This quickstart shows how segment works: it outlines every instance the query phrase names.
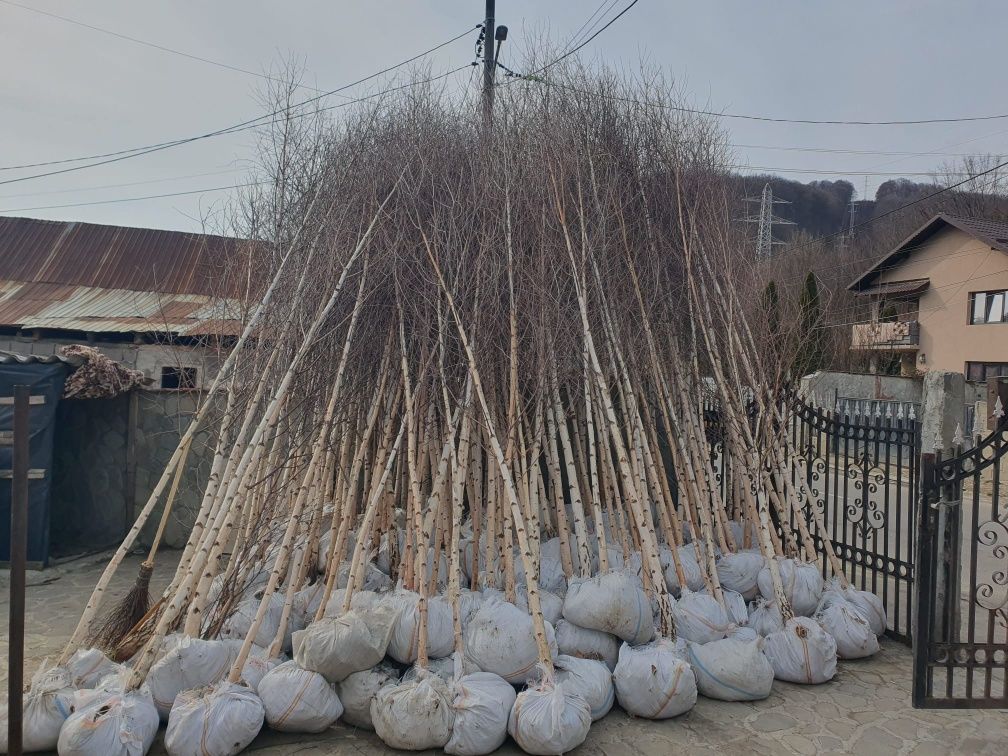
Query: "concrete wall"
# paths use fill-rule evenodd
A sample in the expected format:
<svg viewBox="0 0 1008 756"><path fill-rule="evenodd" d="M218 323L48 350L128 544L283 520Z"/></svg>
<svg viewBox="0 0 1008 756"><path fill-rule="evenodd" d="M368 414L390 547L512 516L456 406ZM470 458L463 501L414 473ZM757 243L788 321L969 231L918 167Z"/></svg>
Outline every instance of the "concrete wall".
<svg viewBox="0 0 1008 756"><path fill-rule="evenodd" d="M989 246L958 229L946 228L936 234L898 266L879 275L878 283L920 278L930 278L930 286L919 299L920 347L917 357L916 369L964 372L966 361L1008 362L1008 323L969 325L969 301L971 292L1004 289L1008 289L1008 255Z"/></svg>
<svg viewBox="0 0 1008 756"><path fill-rule="evenodd" d="M901 402L920 403L922 396L922 381L918 378L907 378L895 376L819 371L801 378L801 388L803 395L815 397L820 405L831 406L835 397Z"/></svg>

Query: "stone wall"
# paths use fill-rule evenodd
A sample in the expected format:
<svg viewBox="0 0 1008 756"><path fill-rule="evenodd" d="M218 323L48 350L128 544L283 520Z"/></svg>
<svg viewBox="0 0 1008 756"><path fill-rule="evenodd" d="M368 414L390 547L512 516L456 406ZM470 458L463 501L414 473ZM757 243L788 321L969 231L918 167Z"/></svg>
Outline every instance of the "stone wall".
<svg viewBox="0 0 1008 756"><path fill-rule="evenodd" d="M163 472L194 412L199 394L195 392L175 391L138 391L137 396L137 420L135 438L135 472L134 501L136 514L143 508ZM184 545L196 515L208 477L216 435L204 430L196 435L187 458L185 469L163 538L163 546L180 547ZM166 493L143 529L141 538L146 544L151 541L159 523Z"/></svg>

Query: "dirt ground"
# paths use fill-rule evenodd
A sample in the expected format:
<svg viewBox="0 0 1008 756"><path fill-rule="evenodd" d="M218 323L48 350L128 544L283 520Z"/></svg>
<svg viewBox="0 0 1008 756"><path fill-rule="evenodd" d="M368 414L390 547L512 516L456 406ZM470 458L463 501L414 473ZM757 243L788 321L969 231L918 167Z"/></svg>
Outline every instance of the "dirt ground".
<svg viewBox="0 0 1008 756"><path fill-rule="evenodd" d="M633 719L617 709L593 726L586 742L573 753L581 755L640 756L679 753L731 756L735 754L830 753L931 755L1008 753L1008 716L1004 712L915 710L910 707L911 655L907 647L886 640L880 653L870 660L840 663L837 677L828 684L812 687L776 682L770 698L754 703L727 703L701 698L690 714L661 722ZM30 675L46 657L56 656L69 636L89 594L104 565L105 556L96 556L30 574L27 594L26 675ZM372 733L337 725L324 734L311 736L282 735L264 729L248 750L263 754L392 754ZM135 579L141 557L130 557L114 581L109 602L124 594ZM0 638L0 654L7 661L8 584L3 579L0 606L3 634ZM168 579L177 555L166 553L151 584L159 590ZM0 670L3 694L6 699L7 663ZM499 754L521 753L510 741ZM151 753L164 754L159 738Z"/></svg>

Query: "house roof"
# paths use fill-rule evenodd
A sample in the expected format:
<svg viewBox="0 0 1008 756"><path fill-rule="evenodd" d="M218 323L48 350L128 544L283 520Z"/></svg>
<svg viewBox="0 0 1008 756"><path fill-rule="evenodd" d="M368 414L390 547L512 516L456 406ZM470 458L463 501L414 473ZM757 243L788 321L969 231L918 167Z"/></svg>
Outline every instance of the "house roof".
<svg viewBox="0 0 1008 756"><path fill-rule="evenodd" d="M232 265L246 241L193 233L22 218L0 217L0 326L100 332L151 332L185 335L230 334L236 330L239 307L233 296L237 289Z"/></svg>
<svg viewBox="0 0 1008 756"><path fill-rule="evenodd" d="M926 278L920 279L912 279L875 284L861 289L857 293L861 295L911 295L920 293L927 289L930 284L930 279Z"/></svg>
<svg viewBox="0 0 1008 756"><path fill-rule="evenodd" d="M942 229L950 227L956 228L985 243L993 249L1008 253L1008 222L979 218L969 218L954 216L942 213L934 217L914 232L846 287L853 292L865 293L881 272L893 269L899 265L914 251L929 238Z"/></svg>

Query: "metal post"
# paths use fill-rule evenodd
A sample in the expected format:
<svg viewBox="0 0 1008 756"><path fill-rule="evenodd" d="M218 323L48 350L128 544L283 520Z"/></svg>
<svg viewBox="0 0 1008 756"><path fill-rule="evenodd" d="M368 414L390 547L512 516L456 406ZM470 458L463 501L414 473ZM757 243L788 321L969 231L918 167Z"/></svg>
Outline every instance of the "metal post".
<svg viewBox="0 0 1008 756"><path fill-rule="evenodd" d="M27 523L29 455L29 416L30 386L19 384L14 387L11 518L10 539L9 675L8 688L8 755L22 756L22 732L24 653L25 576L27 549Z"/></svg>
<svg viewBox="0 0 1008 756"><path fill-rule="evenodd" d="M493 89L496 65L494 44L495 36L495 0L486 0L485 8L484 37L483 55L484 59L483 82L483 111L484 125L488 133L491 124L493 107Z"/></svg>

